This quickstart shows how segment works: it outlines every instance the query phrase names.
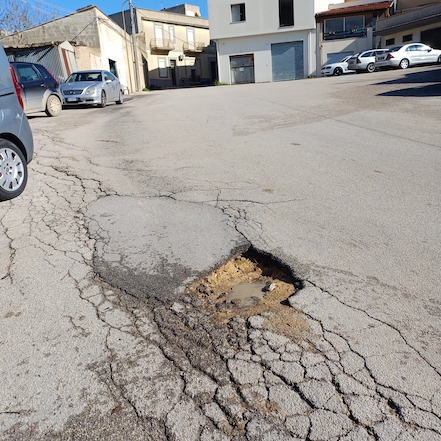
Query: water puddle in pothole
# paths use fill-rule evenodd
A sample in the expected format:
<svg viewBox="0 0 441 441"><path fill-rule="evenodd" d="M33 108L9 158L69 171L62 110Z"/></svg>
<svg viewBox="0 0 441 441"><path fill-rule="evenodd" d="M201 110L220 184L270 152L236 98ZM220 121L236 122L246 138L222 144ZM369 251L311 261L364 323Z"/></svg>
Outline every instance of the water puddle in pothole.
<svg viewBox="0 0 441 441"><path fill-rule="evenodd" d="M260 315L264 316L269 328L290 336L296 335L307 327L303 316L290 306L288 299L302 286L302 282L294 277L290 272L288 268L271 257L250 249L245 253L231 259L226 263L192 285L186 290L189 294L197 296L211 312L214 320L219 323L225 323L235 317L245 318L254 315Z"/></svg>
<svg viewBox="0 0 441 441"><path fill-rule="evenodd" d="M228 303L240 303L241 307L251 306L255 305L263 299L265 294L265 288L268 284L255 282L249 283L245 282L232 287L231 292L226 296L225 301Z"/></svg>

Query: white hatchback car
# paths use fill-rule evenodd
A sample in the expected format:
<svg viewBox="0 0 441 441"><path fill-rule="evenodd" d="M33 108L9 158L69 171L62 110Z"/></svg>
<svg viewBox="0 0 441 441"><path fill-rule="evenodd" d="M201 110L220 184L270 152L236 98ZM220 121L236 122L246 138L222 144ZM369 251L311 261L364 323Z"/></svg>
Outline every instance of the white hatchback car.
<svg viewBox="0 0 441 441"><path fill-rule="evenodd" d="M441 50L431 48L431 47L421 43L413 43L391 48L386 53L377 55L375 63L378 68L398 68L405 69L412 65L416 65L434 63L441 63Z"/></svg>
<svg viewBox="0 0 441 441"><path fill-rule="evenodd" d="M339 62L325 64L322 68L320 73L324 76L333 76L331 75L337 76L350 72L352 72L348 70L348 61L351 57L351 55L343 57L341 60L337 61Z"/></svg>

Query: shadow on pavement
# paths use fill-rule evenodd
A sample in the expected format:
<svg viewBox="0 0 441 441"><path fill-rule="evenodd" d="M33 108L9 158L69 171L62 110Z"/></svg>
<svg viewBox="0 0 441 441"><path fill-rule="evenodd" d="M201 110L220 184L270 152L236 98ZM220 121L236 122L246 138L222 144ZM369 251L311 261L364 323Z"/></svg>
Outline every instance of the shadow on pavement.
<svg viewBox="0 0 441 441"><path fill-rule="evenodd" d="M397 85L408 84L413 86L406 88L390 91L378 94L378 96L409 96L422 97L441 96L441 68L439 68L434 70L414 72L415 73L409 72L403 77L379 83L376 84L381 85Z"/></svg>

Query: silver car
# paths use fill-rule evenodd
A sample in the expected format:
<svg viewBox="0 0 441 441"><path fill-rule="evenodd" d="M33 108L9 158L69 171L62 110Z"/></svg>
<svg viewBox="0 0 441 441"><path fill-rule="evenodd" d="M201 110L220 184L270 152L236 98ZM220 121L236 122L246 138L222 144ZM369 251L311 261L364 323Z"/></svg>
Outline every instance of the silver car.
<svg viewBox="0 0 441 441"><path fill-rule="evenodd" d="M72 73L65 82L60 85L61 92L63 96L65 105L77 105L81 104L94 105L101 107L105 107L107 103L113 101L119 104L123 104L124 98L122 87L118 78L110 72L103 70L85 70Z"/></svg>
<svg viewBox="0 0 441 441"><path fill-rule="evenodd" d="M23 192L26 186L28 175L27 164L32 160L33 152L33 136L26 116L23 109L23 101L21 97L21 90L14 72L10 65L2 46L0 44L0 201L4 201L9 200L18 196Z"/></svg>
<svg viewBox="0 0 441 441"><path fill-rule="evenodd" d="M441 63L441 50L431 48L431 47L421 43L412 43L404 45L393 47L383 54L378 54L376 58L376 65L380 68L398 68L405 69L412 65L416 65L434 63Z"/></svg>
<svg viewBox="0 0 441 441"><path fill-rule="evenodd" d="M387 52L387 49L370 49L356 54L351 57L348 61L348 69L358 73L365 72L373 73L376 69L375 60L376 62L376 56Z"/></svg>

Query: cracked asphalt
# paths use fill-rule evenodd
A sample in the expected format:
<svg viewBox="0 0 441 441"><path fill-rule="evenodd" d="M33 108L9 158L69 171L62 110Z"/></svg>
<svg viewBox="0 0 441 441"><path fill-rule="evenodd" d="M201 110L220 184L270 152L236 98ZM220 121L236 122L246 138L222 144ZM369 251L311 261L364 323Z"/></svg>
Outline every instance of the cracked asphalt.
<svg viewBox="0 0 441 441"><path fill-rule="evenodd" d="M27 188L22 197L0 205L0 440L147 440L152 441L441 440L441 246L440 186L441 182L440 97L440 66L433 67L281 83L164 91L136 95L122 106L110 105L104 109L66 109L58 119L38 115L30 118L36 145ZM217 323L202 301L184 290L189 284L251 246L283 263L304 286L287 300L286 310L302 317L302 329L292 333L274 331L269 313L234 317L226 323Z"/></svg>

